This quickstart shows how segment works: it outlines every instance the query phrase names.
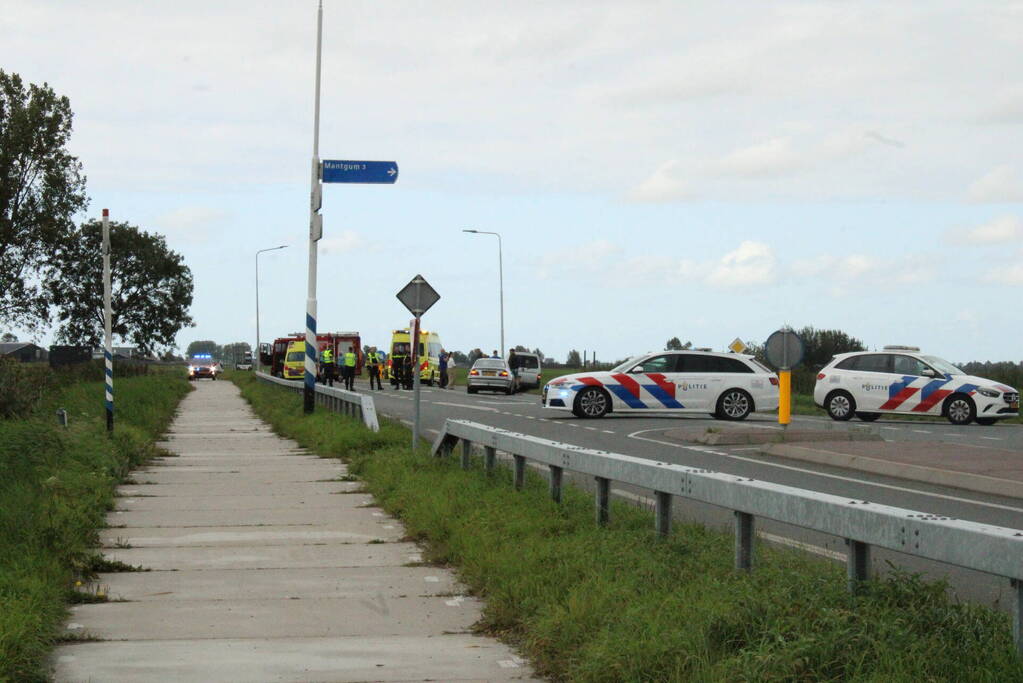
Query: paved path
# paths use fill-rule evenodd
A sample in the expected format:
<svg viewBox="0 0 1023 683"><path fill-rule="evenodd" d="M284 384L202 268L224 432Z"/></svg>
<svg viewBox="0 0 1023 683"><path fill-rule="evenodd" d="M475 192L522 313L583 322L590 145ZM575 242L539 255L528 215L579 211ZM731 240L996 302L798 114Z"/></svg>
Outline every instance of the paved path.
<svg viewBox="0 0 1023 683"><path fill-rule="evenodd" d="M53 677L60 681L322 681L503 680L532 677L528 665L499 641L470 634L470 626L480 617L480 603L464 594L450 571L416 565L421 559L419 547L403 541L403 526L376 507L358 482L344 482L345 465L307 454L293 442L278 437L251 412L232 383L200 382L184 402L163 446L175 454L133 474L135 483L121 487L118 504L101 536L105 556L152 571L102 574L97 581L113 601L73 606L67 632L84 640L57 647L53 657Z"/></svg>

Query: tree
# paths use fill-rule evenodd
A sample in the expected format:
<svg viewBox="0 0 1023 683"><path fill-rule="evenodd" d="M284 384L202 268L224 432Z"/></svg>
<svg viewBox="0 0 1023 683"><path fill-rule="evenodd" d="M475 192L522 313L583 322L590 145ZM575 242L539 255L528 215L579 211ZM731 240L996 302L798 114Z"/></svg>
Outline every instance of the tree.
<svg viewBox="0 0 1023 683"><path fill-rule="evenodd" d="M566 366L572 368L577 368L582 366L582 360L579 351L572 349L568 354L566 361Z"/></svg>
<svg viewBox="0 0 1023 683"><path fill-rule="evenodd" d="M9 332L5 332L0 338L0 343L15 343L19 341L17 336Z"/></svg>
<svg viewBox="0 0 1023 683"><path fill-rule="evenodd" d="M197 355L202 355L207 354L216 359L220 359L222 355L220 346L214 340L198 340L190 343L185 351L186 358L191 358Z"/></svg>
<svg viewBox="0 0 1023 683"><path fill-rule="evenodd" d="M221 359L230 364L236 363L243 359L246 352L251 353L251 345L246 342L236 342L222 346L221 353Z"/></svg>
<svg viewBox="0 0 1023 683"><path fill-rule="evenodd" d="M467 359L467 364L471 365L477 360L485 356L484 352L479 348L475 348L469 352Z"/></svg>
<svg viewBox="0 0 1023 683"><path fill-rule="evenodd" d="M829 362L833 356L840 353L856 351L865 351L866 347L861 341L840 330L819 330L807 325L797 332L804 344L804 357L802 361L802 366L813 370L817 370Z"/></svg>
<svg viewBox="0 0 1023 683"><path fill-rule="evenodd" d="M677 336L668 340L665 345L665 350L671 351L672 350L687 350L692 348L692 341L687 341L684 345Z"/></svg>
<svg viewBox="0 0 1023 683"><path fill-rule="evenodd" d="M73 216L86 208L88 203L81 163L65 149L72 130L72 114L68 97L58 97L47 84L25 86L19 75L0 72L0 320L34 328L47 321L49 308L45 290L39 283L41 272L55 248L68 243L74 230Z"/></svg>
<svg viewBox="0 0 1023 683"><path fill-rule="evenodd" d="M147 355L158 347L173 347L176 334L184 327L195 326L188 310L192 303L193 289L192 276L181 255L169 249L163 236L145 232L127 223L111 222L110 227L112 302L112 330L115 335L130 342ZM70 343L98 346L103 336L104 316L101 247L101 224L96 220L84 224L57 248L51 256L52 266L46 271L46 292L57 311L61 324L57 338Z"/></svg>

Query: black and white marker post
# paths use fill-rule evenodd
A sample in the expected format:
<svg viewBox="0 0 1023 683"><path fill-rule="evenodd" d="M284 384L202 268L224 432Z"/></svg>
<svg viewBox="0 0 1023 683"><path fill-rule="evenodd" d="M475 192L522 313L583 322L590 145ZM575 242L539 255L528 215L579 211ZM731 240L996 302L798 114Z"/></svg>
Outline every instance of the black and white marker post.
<svg viewBox="0 0 1023 683"><path fill-rule="evenodd" d="M114 424L113 413L114 406L113 399L112 329L112 306L109 215L108 209L102 209L102 246L103 268L104 306L104 348L105 370L105 402L107 431L112 433Z"/></svg>

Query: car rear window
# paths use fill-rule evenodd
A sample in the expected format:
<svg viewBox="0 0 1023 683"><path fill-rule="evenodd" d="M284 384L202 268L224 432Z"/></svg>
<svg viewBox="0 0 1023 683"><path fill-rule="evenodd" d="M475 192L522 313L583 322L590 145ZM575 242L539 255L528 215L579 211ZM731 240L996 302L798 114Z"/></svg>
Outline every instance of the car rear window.
<svg viewBox="0 0 1023 683"><path fill-rule="evenodd" d="M498 368L502 369L505 368L505 362L500 359L481 359L476 361L473 367L480 368Z"/></svg>
<svg viewBox="0 0 1023 683"><path fill-rule="evenodd" d="M537 357L527 356L517 356L518 361L517 363L518 367L523 368L535 369L539 367L539 363Z"/></svg>

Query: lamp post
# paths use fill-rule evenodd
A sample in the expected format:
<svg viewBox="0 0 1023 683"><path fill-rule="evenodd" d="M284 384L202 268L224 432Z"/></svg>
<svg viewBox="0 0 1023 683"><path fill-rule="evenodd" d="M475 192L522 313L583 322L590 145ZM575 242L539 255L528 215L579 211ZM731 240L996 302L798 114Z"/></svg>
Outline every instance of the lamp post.
<svg viewBox="0 0 1023 683"><path fill-rule="evenodd" d="M463 232L477 234L495 235L498 239L499 247L499 270L500 304L500 338L501 358L505 357L504 315L503 312L503 260L501 235L496 232L481 231L473 229L463 229Z"/></svg>
<svg viewBox="0 0 1023 683"><path fill-rule="evenodd" d="M256 327L256 345L255 349L256 355L256 368L257 372L261 370L260 345L259 316L259 265L258 257L260 253L287 248L288 244L260 250L256 252Z"/></svg>

